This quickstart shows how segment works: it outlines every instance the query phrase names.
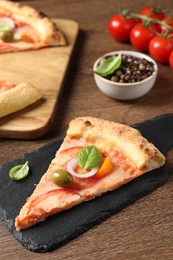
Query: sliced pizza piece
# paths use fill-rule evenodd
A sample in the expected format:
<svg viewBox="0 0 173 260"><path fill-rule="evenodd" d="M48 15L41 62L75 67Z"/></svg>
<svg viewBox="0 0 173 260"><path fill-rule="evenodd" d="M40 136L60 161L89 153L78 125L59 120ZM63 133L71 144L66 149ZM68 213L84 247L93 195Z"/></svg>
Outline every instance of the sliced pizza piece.
<svg viewBox="0 0 173 260"><path fill-rule="evenodd" d="M20 110L34 103L39 100L42 96L40 92L31 84L27 82L25 82L18 84L17 85L8 81L4 80L0 80L0 118L1 118L12 113Z"/></svg>
<svg viewBox="0 0 173 260"><path fill-rule="evenodd" d="M62 46L66 45L66 41L64 36L57 27L48 17L29 6L23 5L9 1L2 0L0 3L0 53L9 52L15 52L25 50L37 49L50 46Z"/></svg>
<svg viewBox="0 0 173 260"><path fill-rule="evenodd" d="M154 145L150 143L135 129L129 126L100 119L91 117L81 117L71 121L65 138L55 157L49 166L47 171L43 176L33 193L28 199L26 203L22 208L19 214L16 218L15 225L17 230L25 229L43 220L47 217L51 215L70 208L78 204L96 197L108 191L111 191L127 183L133 179L147 172L159 167L165 163L165 158Z"/></svg>

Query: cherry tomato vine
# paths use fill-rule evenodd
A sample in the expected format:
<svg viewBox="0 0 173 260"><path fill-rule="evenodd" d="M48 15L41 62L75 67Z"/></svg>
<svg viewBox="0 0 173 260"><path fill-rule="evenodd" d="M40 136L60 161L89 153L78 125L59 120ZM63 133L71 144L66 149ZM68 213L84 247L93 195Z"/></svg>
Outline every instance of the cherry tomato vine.
<svg viewBox="0 0 173 260"><path fill-rule="evenodd" d="M173 68L173 17L167 16L164 12L157 8L146 7L138 13L135 13L128 10L123 10L122 12L115 15L109 20L108 27L109 33L111 37L121 42L126 42L130 41L131 43L137 50L146 52L147 50L151 57L155 59L157 62L164 63L169 63L171 68Z"/></svg>

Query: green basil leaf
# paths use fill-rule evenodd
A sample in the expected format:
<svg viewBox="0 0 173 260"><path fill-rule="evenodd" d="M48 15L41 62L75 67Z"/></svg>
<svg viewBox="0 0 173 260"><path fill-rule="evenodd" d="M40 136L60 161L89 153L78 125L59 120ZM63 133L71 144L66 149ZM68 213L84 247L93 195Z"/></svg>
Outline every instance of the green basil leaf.
<svg viewBox="0 0 173 260"><path fill-rule="evenodd" d="M101 163L103 159L103 156L101 152L94 146L86 146L78 153L77 158L77 164L84 169L90 169L98 167Z"/></svg>
<svg viewBox="0 0 173 260"><path fill-rule="evenodd" d="M121 66L122 59L121 55L117 55L119 56L113 56L105 59L94 71L94 73L95 73L101 76L107 76L111 74Z"/></svg>
<svg viewBox="0 0 173 260"><path fill-rule="evenodd" d="M29 172L28 160L25 164L17 165L11 168L9 172L9 175L11 179L16 180L20 180L27 176Z"/></svg>
<svg viewBox="0 0 173 260"><path fill-rule="evenodd" d="M11 28L10 25L6 24L1 24L0 27L0 32L3 31L9 31L10 30L11 32Z"/></svg>

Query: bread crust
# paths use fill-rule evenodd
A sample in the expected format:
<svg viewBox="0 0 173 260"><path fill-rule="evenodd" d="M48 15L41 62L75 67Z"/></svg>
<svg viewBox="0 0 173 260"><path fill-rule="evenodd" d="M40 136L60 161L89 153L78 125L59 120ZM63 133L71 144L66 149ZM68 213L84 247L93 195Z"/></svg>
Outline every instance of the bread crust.
<svg viewBox="0 0 173 260"><path fill-rule="evenodd" d="M4 0L0 1L0 12L7 15L8 16L10 16L18 21L26 23L32 26L37 32L39 36L39 41L37 44L36 42L37 48L49 46L62 46L66 45L66 41L64 36L63 35L56 27L56 26L50 19L40 12L36 11L34 8L24 5L17 3L16 3L9 1Z"/></svg>
<svg viewBox="0 0 173 260"><path fill-rule="evenodd" d="M39 100L42 96L41 93L31 84L26 82L24 83L19 84L13 88L10 89L2 92L0 94L0 118L20 110L34 103Z"/></svg>
<svg viewBox="0 0 173 260"><path fill-rule="evenodd" d="M133 161L138 169L144 173L152 170L153 169L158 168L165 163L165 158L161 152L151 143L142 136L139 131L127 125L122 124L108 121L107 120L91 117L80 117L71 121L69 127L66 138L70 141L70 139L79 138L83 138L89 140L99 148L104 150L118 148L129 158Z"/></svg>

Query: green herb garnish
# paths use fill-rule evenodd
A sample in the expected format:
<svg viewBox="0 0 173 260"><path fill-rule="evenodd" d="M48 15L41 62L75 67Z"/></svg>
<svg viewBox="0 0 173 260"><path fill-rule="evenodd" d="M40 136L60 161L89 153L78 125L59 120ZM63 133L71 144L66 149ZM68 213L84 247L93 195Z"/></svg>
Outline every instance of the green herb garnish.
<svg viewBox="0 0 173 260"><path fill-rule="evenodd" d="M16 180L20 180L27 176L29 172L28 160L25 164L17 165L11 168L9 172L9 175L11 179Z"/></svg>
<svg viewBox="0 0 173 260"><path fill-rule="evenodd" d="M117 55L119 56L112 56L108 58L107 58L94 70L94 74L95 73L101 76L107 76L111 74L121 66L122 59L121 55Z"/></svg>
<svg viewBox="0 0 173 260"><path fill-rule="evenodd" d="M11 32L11 29L10 25L6 24L1 24L0 27L0 31L9 31L10 30Z"/></svg>
<svg viewBox="0 0 173 260"><path fill-rule="evenodd" d="M98 167L101 163L103 159L103 156L101 152L94 146L86 146L78 153L77 158L77 164L84 169L90 169Z"/></svg>

